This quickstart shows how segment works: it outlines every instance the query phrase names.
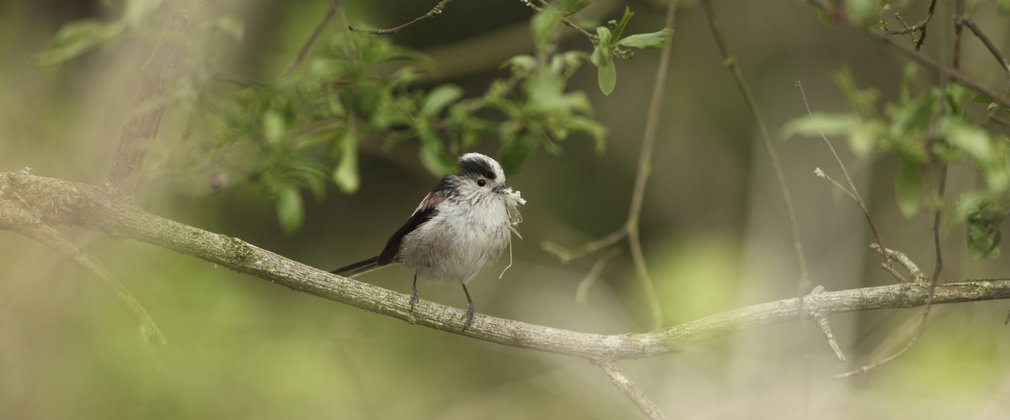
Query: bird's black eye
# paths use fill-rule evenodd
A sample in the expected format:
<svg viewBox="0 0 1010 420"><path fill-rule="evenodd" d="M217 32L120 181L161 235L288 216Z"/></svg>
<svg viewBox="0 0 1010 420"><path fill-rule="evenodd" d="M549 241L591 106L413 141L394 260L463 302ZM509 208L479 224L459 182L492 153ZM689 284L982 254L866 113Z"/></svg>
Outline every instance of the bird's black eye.
<svg viewBox="0 0 1010 420"><path fill-rule="evenodd" d="M486 180L484 179L478 179L477 184L482 187L486 185Z"/></svg>

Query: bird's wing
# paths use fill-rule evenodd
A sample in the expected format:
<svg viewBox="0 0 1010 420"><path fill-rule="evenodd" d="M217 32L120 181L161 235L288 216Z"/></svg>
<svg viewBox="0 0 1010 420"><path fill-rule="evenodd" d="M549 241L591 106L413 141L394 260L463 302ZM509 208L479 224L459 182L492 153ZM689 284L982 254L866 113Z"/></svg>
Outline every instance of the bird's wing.
<svg viewBox="0 0 1010 420"><path fill-rule="evenodd" d="M399 251L403 238L436 215L438 204L445 200L448 193L445 189L439 189L444 185L444 181L432 191L427 194L413 213L405 222L390 238L378 258L377 265L381 266L386 265L393 261Z"/></svg>

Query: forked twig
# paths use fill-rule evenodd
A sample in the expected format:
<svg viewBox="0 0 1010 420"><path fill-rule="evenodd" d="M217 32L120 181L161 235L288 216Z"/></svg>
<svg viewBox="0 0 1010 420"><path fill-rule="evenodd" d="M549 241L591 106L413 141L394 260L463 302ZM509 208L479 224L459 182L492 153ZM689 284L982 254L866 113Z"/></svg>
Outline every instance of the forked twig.
<svg viewBox="0 0 1010 420"><path fill-rule="evenodd" d="M608 247L625 238L629 239L629 246L638 278L650 309L652 320L652 328L657 328L662 325L663 318L662 307L646 264L640 238L639 223L644 200L645 189L651 170L652 155L658 131L659 115L669 67L672 44L673 27L677 5L676 0L669 0L664 27L668 29L662 51L652 92L638 164L629 210L625 223L620 229L600 239L592 241L575 251L571 251L553 242L546 242L542 244L543 249L556 255L564 263Z"/></svg>
<svg viewBox="0 0 1010 420"><path fill-rule="evenodd" d="M814 171L818 176L827 179L844 192L857 204L862 211L865 218L877 243L881 245L877 250L884 261L885 269L891 268L891 260L887 253L883 251L884 245L880 234L875 222L858 190L853 181L847 169L830 140L822 130L819 134L823 142L831 153L842 172L849 187L848 190L818 168ZM811 108L801 81L797 81L796 86L800 93L807 114L812 117L813 115ZM904 280L900 276L899 281ZM894 270L888 270L890 273Z"/></svg>

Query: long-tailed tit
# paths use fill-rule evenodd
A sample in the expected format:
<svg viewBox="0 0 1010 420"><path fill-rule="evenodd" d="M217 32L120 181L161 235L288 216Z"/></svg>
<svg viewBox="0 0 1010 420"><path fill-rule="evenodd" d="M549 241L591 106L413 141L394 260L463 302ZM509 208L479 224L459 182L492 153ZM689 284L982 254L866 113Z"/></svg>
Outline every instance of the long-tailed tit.
<svg viewBox="0 0 1010 420"><path fill-rule="evenodd" d="M352 276L395 262L401 263L414 271L410 302L412 310L418 299L417 276L436 282L460 283L468 301L463 330L472 324L474 309L466 284L487 266L496 261L509 243L512 226L522 221L517 207L525 202L519 194L508 187L502 167L493 158L477 153L466 153L457 160L459 173L444 178L426 195L406 222L392 235L379 255L332 271L337 275Z"/></svg>

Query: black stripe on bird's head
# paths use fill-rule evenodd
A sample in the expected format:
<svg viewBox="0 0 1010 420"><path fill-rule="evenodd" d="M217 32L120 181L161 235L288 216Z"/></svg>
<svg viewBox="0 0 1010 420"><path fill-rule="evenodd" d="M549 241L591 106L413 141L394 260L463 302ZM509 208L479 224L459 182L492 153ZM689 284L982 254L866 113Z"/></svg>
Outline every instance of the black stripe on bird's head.
<svg viewBox="0 0 1010 420"><path fill-rule="evenodd" d="M492 181L496 180L503 183L505 178L503 170L499 163L493 159L485 155L477 153L469 153L462 155L458 160L459 176L482 177Z"/></svg>

